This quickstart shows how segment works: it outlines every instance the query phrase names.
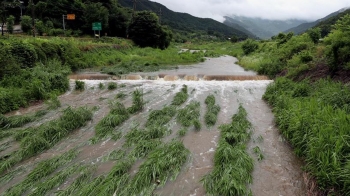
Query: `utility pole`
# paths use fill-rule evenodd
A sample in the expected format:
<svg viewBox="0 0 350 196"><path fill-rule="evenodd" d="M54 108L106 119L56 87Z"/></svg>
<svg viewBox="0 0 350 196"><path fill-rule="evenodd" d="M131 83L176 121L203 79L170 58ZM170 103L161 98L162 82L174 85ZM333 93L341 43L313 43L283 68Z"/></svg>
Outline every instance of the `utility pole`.
<svg viewBox="0 0 350 196"><path fill-rule="evenodd" d="M158 14L159 19L159 23L161 26L161 19L162 15L162 11L161 7Z"/></svg>
<svg viewBox="0 0 350 196"><path fill-rule="evenodd" d="M133 4L133 7L132 18L133 21L135 13L136 9L136 6L137 0L132 0Z"/></svg>
<svg viewBox="0 0 350 196"><path fill-rule="evenodd" d="M32 27L33 25L32 29L33 33L33 37L35 37L35 9L34 5L33 0L31 0L31 8L32 22Z"/></svg>

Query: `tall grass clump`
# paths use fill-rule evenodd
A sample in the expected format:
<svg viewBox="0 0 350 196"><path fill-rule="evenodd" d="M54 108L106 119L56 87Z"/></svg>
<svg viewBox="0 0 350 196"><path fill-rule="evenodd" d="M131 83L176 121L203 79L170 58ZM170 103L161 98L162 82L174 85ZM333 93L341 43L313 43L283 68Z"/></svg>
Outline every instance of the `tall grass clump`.
<svg viewBox="0 0 350 196"><path fill-rule="evenodd" d="M213 171L205 176L202 180L204 187L208 194L219 195L248 195L252 192L247 188L248 184L252 182L253 160L246 151L246 144L250 138L249 129L251 128L251 124L247 119L247 114L244 108L240 104L237 114L233 115L231 124L225 124L220 126L221 134L218 147L214 156L214 167Z"/></svg>
<svg viewBox="0 0 350 196"><path fill-rule="evenodd" d="M295 82L281 77L268 87L264 97L273 107L273 111L276 117L276 123L284 136L293 146L296 155L304 158L306 162L306 170L316 179L318 187L326 193L331 194L337 192L341 195L349 195L350 191L349 168L350 136L350 118L347 100L349 95L349 89L339 83L323 80L310 84L307 94L303 93L299 97L299 89L303 87L303 82Z"/></svg>
<svg viewBox="0 0 350 196"><path fill-rule="evenodd" d="M136 128L132 130L125 135L126 141L126 145L130 145L135 144L135 148L132 150L131 154L135 157L139 158L145 156L154 149L162 143L160 139L171 132L166 125L170 122L171 119L175 116L176 112L176 108L173 106L167 106L160 110L153 110L149 115L147 121L145 125L145 129L138 129Z"/></svg>
<svg viewBox="0 0 350 196"><path fill-rule="evenodd" d="M31 190L35 184L35 183L39 182L43 179L54 173L57 169L69 163L76 157L78 153L74 150L71 150L59 156L40 162L27 176L23 181L13 186L7 190L6 189L5 195L21 195L27 191Z"/></svg>
<svg viewBox="0 0 350 196"><path fill-rule="evenodd" d="M80 91L84 91L85 89L85 82L77 80L75 82L75 90Z"/></svg>
<svg viewBox="0 0 350 196"><path fill-rule="evenodd" d="M205 103L207 106L207 110L205 116L204 115L205 122L207 126L211 126L215 125L215 124L217 120L217 116L221 109L219 105L215 105L215 97L214 95L210 95L205 99Z"/></svg>
<svg viewBox="0 0 350 196"><path fill-rule="evenodd" d="M126 189L122 191L120 195L143 195L147 193L152 193L157 186L161 186L165 184L169 179L174 180L180 172L181 168L186 161L189 154L189 152L180 141L174 140L167 144L163 144L149 154L145 162L140 166L139 170L134 177L130 182L126 188Z"/></svg>
<svg viewBox="0 0 350 196"><path fill-rule="evenodd" d="M136 89L138 90L133 91L132 98L133 103L131 107L128 108L128 110L130 114L134 114L143 110L144 106L143 94L142 90Z"/></svg>
<svg viewBox="0 0 350 196"><path fill-rule="evenodd" d="M69 107L64 110L62 115L57 119L48 122L43 124L38 127L30 127L16 132L15 139L20 142L20 148L18 153L13 154L7 159L1 163L0 167L0 171L3 172L7 169L11 168L12 166L20 161L33 156L41 152L50 148L70 133L77 129L86 125L87 121L92 120L92 111L84 107L74 109Z"/></svg>
<svg viewBox="0 0 350 196"><path fill-rule="evenodd" d="M0 128L3 129L7 129L20 127L26 124L34 121L40 118L46 114L48 112L45 110L41 110L32 114L20 115L16 115L8 117L3 116L5 115L0 114Z"/></svg>
<svg viewBox="0 0 350 196"><path fill-rule="evenodd" d="M177 122L181 124L181 125L185 127L189 127L192 125L193 125L197 124L196 126L198 127L198 122L195 121L199 121L200 113L200 103L198 102L193 101L184 108L179 110L177 115L176 118Z"/></svg>
<svg viewBox="0 0 350 196"><path fill-rule="evenodd" d="M117 88L117 83L113 82L111 82L107 84L107 89L109 90L113 90Z"/></svg>
<svg viewBox="0 0 350 196"><path fill-rule="evenodd" d="M119 102L113 102L115 103L111 103L111 109L110 113L101 120L95 127L96 136L99 137L103 137L107 135L108 134L112 133L115 128L116 127L120 125L128 119L130 115L129 114L127 110L123 104Z"/></svg>
<svg viewBox="0 0 350 196"><path fill-rule="evenodd" d="M187 85L183 85L183 86L180 91L181 92L176 93L174 99L173 97L172 105L178 106L184 103L185 103L188 98L189 94L188 96L188 92Z"/></svg>
<svg viewBox="0 0 350 196"><path fill-rule="evenodd" d="M115 193L119 193L121 189L122 189L127 186L127 185L129 181L129 171L131 168L134 162L133 160L127 159L128 160L123 160L116 163L106 177L103 178L97 181L100 181L94 186L90 183L87 184L80 189L75 191L75 195L95 195L97 196L112 195ZM92 183L96 183L93 180Z"/></svg>

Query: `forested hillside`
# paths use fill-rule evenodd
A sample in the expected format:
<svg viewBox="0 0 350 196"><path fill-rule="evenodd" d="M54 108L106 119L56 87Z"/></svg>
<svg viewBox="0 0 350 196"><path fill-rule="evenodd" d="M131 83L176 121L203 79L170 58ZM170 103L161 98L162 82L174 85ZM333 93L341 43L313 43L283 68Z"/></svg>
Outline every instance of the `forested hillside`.
<svg viewBox="0 0 350 196"><path fill-rule="evenodd" d="M307 23L300 24L300 25L293 28L289 29L283 32L292 32L295 34L301 34L305 32L309 29L314 27L318 27L322 29L321 30L322 37L326 36L330 31L331 29L331 25L335 24L335 22L345 15L349 13L350 13L350 9L345 8L338 11L330 14L325 17L315 21Z"/></svg>
<svg viewBox="0 0 350 196"><path fill-rule="evenodd" d="M241 27L232 28L212 19L206 18L198 18L186 13L180 13L172 11L167 8L161 4L153 2L146 0L143 1L138 1L136 6L136 10L150 10L159 14L161 10L161 20L162 24L170 26L172 29L185 34L189 36L194 33L199 31L208 35L223 36L230 37L234 35L241 38L245 38L249 37L254 38L255 36L251 33L245 29ZM119 3L123 6L133 8L133 2L129 0L119 0Z"/></svg>

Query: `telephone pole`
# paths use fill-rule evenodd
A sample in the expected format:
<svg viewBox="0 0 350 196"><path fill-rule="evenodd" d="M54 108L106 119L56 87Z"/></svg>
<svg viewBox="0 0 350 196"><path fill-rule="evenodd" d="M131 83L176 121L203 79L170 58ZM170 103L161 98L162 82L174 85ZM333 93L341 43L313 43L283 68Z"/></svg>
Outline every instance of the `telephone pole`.
<svg viewBox="0 0 350 196"><path fill-rule="evenodd" d="M158 14L159 19L159 23L161 26L161 19L162 15L162 11L161 7Z"/></svg>
<svg viewBox="0 0 350 196"><path fill-rule="evenodd" d="M133 4L133 7L132 18L133 21L135 13L136 9L136 6L137 0L132 0Z"/></svg>
<svg viewBox="0 0 350 196"><path fill-rule="evenodd" d="M33 0L30 0L31 9L32 21L32 27L33 37L35 37L35 9L34 5Z"/></svg>

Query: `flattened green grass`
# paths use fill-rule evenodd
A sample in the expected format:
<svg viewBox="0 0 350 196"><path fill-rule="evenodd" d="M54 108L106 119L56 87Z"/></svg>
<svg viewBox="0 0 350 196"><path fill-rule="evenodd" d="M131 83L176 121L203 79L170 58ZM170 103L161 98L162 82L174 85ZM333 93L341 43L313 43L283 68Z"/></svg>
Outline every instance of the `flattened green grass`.
<svg viewBox="0 0 350 196"><path fill-rule="evenodd" d="M219 105L215 105L215 96L213 95L208 95L206 99L205 98L205 103L207 106L207 110L205 116L204 115L206 125L209 126L214 126L216 124L218 113L219 113L221 109Z"/></svg>
<svg viewBox="0 0 350 196"><path fill-rule="evenodd" d="M32 127L25 129L17 131L15 135L15 139L20 142L20 148L18 152L11 154L11 156L2 162L0 164L0 173L1 173L12 167L12 166L21 161L33 156L50 148L73 131L77 129L86 125L87 121L92 120L92 111L84 107L74 109L69 107L64 110L62 115L57 119L48 122L43 124L38 127Z"/></svg>
<svg viewBox="0 0 350 196"><path fill-rule="evenodd" d="M188 96L188 92L187 85L183 85L183 86L180 91L181 92L176 93L174 99L173 97L172 105L179 106L186 102L186 99L187 101L189 94Z"/></svg>
<svg viewBox="0 0 350 196"><path fill-rule="evenodd" d="M217 195L248 195L252 192L248 189L248 184L252 182L253 160L246 151L246 144L251 136L248 132L251 127L250 123L247 119L247 114L244 108L240 105L238 113L233 116L231 124L225 124L220 127L221 133L221 137L219 141L219 144L214 156L214 167L213 171L205 176L202 180L204 187L208 194Z"/></svg>
<svg viewBox="0 0 350 196"><path fill-rule="evenodd" d="M40 162L27 176L23 181L19 183L7 190L6 189L5 195L13 196L16 195L21 195L25 192L30 190L39 182L55 172L58 168L71 162L77 155L77 151L73 150L72 150L59 156ZM10 173L6 174L9 175Z"/></svg>
<svg viewBox="0 0 350 196"><path fill-rule="evenodd" d="M180 141L174 140L167 144L163 144L149 154L146 161L140 166L139 170L134 177L130 182L125 190L122 191L120 195L143 195L146 193L151 193L157 186L161 186L165 184L169 178L173 180L177 177L183 165L186 161L189 154L189 152Z"/></svg>
<svg viewBox="0 0 350 196"><path fill-rule="evenodd" d="M195 125L196 130L200 129L200 124L199 120L200 114L200 103L198 102L193 101L184 108L179 110L177 115L176 118L177 122L179 123L186 128L192 126L190 125Z"/></svg>

